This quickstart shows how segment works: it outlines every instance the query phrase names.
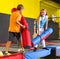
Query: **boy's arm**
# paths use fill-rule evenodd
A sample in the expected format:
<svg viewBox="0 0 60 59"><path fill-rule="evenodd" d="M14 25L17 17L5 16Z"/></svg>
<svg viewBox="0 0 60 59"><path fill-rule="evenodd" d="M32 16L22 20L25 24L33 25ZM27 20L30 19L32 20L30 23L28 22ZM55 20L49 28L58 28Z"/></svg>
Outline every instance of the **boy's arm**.
<svg viewBox="0 0 60 59"><path fill-rule="evenodd" d="M18 18L17 16L17 22L16 20L17 24L18 24L23 28L25 28L25 26L20 23L21 19L21 14Z"/></svg>

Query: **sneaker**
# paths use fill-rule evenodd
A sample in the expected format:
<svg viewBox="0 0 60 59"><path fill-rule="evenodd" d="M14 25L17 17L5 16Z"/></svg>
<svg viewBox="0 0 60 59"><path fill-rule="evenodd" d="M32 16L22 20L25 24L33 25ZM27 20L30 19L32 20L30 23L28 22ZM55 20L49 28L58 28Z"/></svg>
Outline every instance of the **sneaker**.
<svg viewBox="0 0 60 59"><path fill-rule="evenodd" d="M28 50L33 50L35 48L31 48Z"/></svg>
<svg viewBox="0 0 60 59"><path fill-rule="evenodd" d="M18 49L18 52L24 53L25 51L25 50L21 48L22 49Z"/></svg>
<svg viewBox="0 0 60 59"><path fill-rule="evenodd" d="M0 52L0 56L4 56L1 50Z"/></svg>
<svg viewBox="0 0 60 59"><path fill-rule="evenodd" d="M34 47L33 51L36 51L37 49L38 48Z"/></svg>
<svg viewBox="0 0 60 59"><path fill-rule="evenodd" d="M10 55L12 55L10 53L6 52L4 54L5 56Z"/></svg>
<svg viewBox="0 0 60 59"><path fill-rule="evenodd" d="M44 47L45 48L41 48L43 49L50 50L48 48Z"/></svg>

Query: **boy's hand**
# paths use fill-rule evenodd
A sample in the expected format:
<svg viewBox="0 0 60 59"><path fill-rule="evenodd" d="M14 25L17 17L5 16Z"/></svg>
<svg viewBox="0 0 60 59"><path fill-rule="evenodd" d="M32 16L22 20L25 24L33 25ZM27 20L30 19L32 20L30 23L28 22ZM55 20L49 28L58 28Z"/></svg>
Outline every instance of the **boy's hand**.
<svg viewBox="0 0 60 59"><path fill-rule="evenodd" d="M23 25L22 27L25 29L27 27Z"/></svg>

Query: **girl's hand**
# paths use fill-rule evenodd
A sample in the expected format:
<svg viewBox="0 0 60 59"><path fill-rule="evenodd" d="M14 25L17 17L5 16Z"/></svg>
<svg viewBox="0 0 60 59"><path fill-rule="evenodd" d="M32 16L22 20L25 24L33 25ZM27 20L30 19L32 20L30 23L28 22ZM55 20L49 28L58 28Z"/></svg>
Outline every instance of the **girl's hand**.
<svg viewBox="0 0 60 59"><path fill-rule="evenodd" d="M40 35L40 31L39 31L37 35Z"/></svg>
<svg viewBox="0 0 60 59"><path fill-rule="evenodd" d="M45 30L49 29L47 28L46 26Z"/></svg>

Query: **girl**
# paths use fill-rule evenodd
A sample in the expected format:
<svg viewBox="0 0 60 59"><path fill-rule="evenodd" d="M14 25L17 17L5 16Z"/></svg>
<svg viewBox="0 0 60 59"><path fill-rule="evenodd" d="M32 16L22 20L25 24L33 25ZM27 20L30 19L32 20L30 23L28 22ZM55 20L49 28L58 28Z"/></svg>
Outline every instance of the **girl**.
<svg viewBox="0 0 60 59"><path fill-rule="evenodd" d="M39 36L44 30L44 25L46 30L48 27L48 17L47 13L45 9L42 9L38 18L38 32L37 30ZM42 44L43 48L46 48L45 40L42 40ZM34 49L34 52L37 48L36 49L37 45ZM46 23L46 27L45 25Z"/></svg>

